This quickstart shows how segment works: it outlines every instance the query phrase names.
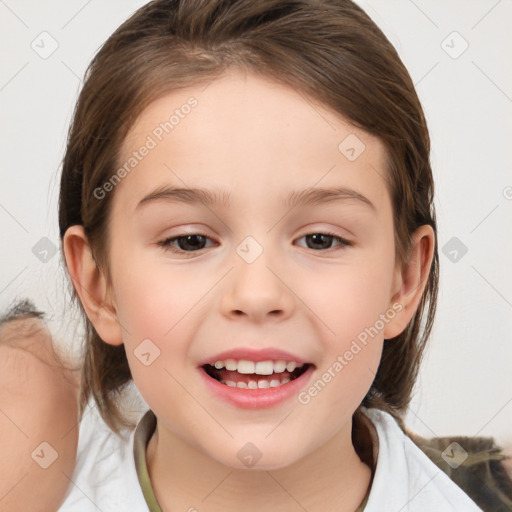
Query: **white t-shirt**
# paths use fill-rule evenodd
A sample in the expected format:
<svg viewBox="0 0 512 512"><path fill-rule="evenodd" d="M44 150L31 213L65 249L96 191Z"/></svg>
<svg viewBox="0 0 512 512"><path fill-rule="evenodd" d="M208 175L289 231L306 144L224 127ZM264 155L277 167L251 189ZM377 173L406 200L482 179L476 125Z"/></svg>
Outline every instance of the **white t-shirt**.
<svg viewBox="0 0 512 512"><path fill-rule="evenodd" d="M483 512L478 506L404 434L392 416L385 412L375 409L362 409L375 427L379 441L377 464L369 498L364 512ZM133 454L134 430L130 432L128 440L122 440L109 429L100 417L96 408L91 408L84 417L80 426L77 458L67 497L58 512L147 512L148 508L139 483Z"/></svg>

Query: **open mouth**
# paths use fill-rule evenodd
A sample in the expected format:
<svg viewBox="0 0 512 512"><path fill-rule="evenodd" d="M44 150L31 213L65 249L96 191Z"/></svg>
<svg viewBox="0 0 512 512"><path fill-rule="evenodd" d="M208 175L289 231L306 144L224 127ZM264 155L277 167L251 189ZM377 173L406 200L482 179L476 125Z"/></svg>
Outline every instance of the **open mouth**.
<svg viewBox="0 0 512 512"><path fill-rule="evenodd" d="M298 378L307 371L311 364L307 363L301 364L293 362L279 361L259 361L261 362L228 360L226 361L217 361L213 364L205 364L202 367L208 376L227 386L251 390L278 387L282 386Z"/></svg>

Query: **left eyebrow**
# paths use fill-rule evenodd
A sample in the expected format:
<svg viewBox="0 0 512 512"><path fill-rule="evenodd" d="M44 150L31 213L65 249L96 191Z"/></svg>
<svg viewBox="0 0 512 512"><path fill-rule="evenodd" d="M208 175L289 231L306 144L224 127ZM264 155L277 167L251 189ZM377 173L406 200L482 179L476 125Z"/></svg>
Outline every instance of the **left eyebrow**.
<svg viewBox="0 0 512 512"><path fill-rule="evenodd" d="M179 202L188 204L201 203L208 205L222 204L228 208L230 205L230 192L210 190L202 188L180 188L169 186L162 186L149 193L140 200L135 209L138 209L152 202L158 201ZM335 201L350 200L355 200L368 207L375 213L377 212L375 205L366 197L355 190L345 187L319 188L318 187L292 191L288 196L285 203L290 209L298 206L317 205Z"/></svg>
<svg viewBox="0 0 512 512"><path fill-rule="evenodd" d="M355 200L368 207L376 214L377 209L373 203L365 196L353 189L345 187L317 188L308 188L291 192L288 197L286 203L291 208L301 206L322 204L330 202L346 200Z"/></svg>

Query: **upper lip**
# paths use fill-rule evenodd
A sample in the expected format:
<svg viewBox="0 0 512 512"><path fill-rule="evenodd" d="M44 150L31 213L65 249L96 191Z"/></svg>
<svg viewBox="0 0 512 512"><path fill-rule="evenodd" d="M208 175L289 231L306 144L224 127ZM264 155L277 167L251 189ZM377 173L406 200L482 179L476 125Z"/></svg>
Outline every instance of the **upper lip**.
<svg viewBox="0 0 512 512"><path fill-rule="evenodd" d="M206 358L198 363L199 367L208 364L212 365L217 361L225 361L228 359L241 360L245 360L257 362L262 361L276 361L280 360L288 362L295 362L302 365L308 363L305 359L286 351L275 348L258 349L242 348L237 348L235 349L228 350Z"/></svg>

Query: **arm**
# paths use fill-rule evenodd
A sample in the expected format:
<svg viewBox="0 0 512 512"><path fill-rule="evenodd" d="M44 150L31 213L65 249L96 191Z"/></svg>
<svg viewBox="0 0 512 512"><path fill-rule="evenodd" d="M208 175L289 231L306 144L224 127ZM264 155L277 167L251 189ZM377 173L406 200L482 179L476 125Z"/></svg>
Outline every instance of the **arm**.
<svg viewBox="0 0 512 512"><path fill-rule="evenodd" d="M0 321L0 452L2 462L0 466L0 510L32 512L47 512L56 511L65 497L73 471L78 439L78 402L79 380L77 371L66 369L62 366L61 359L54 351L51 335L43 322L38 318L42 315L32 310L27 313Z"/></svg>

